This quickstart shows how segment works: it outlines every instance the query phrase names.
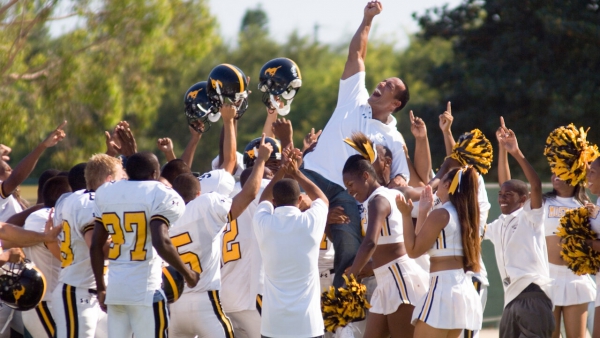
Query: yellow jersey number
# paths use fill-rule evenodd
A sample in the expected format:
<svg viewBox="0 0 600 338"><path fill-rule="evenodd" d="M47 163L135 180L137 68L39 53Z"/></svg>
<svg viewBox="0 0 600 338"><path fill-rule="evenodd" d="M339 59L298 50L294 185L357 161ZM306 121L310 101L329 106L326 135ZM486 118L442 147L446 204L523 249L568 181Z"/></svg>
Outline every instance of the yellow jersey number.
<svg viewBox="0 0 600 338"><path fill-rule="evenodd" d="M62 228L63 235L63 239L60 244L61 258L61 267L64 268L69 266L72 264L74 257L73 251L71 245L71 228L69 224L65 219L62 223L63 229Z"/></svg>
<svg viewBox="0 0 600 338"><path fill-rule="evenodd" d="M115 260L121 256L121 247L125 242L124 232L131 233L135 233L135 239L134 248L130 252L130 261L145 261L147 252L145 248L146 244L148 227L145 212L125 212L123 225L117 213L106 213L102 215L102 219L104 226L112 239L108 255L108 259Z"/></svg>
<svg viewBox="0 0 600 338"><path fill-rule="evenodd" d="M223 264L227 264L228 262L235 261L241 259L241 254L239 242L234 242L238 234L238 230L237 219L231 220L231 215L229 215L229 229L226 228L223 235L223 246L222 250L223 260Z"/></svg>
<svg viewBox="0 0 600 338"><path fill-rule="evenodd" d="M172 244L175 246L183 262L189 266L192 270L200 274L202 270L199 256L191 251L180 252L180 247L192 243L192 240L188 232L184 233L171 237Z"/></svg>

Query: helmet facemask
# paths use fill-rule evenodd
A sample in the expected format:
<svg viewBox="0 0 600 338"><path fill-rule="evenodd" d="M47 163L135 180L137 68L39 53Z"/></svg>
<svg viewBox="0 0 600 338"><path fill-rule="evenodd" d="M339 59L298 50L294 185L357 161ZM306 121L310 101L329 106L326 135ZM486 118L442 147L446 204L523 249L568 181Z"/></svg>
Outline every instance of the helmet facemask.
<svg viewBox="0 0 600 338"><path fill-rule="evenodd" d="M269 110L276 110L279 115L284 116L289 114L293 100L300 89L302 83L302 79L296 79L291 82L287 88L283 89L275 82L269 79L264 84L260 84L259 88L263 93L262 100ZM281 107L281 103L283 103L283 107Z"/></svg>
<svg viewBox="0 0 600 338"><path fill-rule="evenodd" d="M220 110L223 104L224 100L221 90L220 84L217 81L215 88L217 94L212 101L214 103L210 108L211 114L209 114L208 119L213 123L218 121L221 117ZM248 92L246 91L235 93L234 101L229 97L225 97L229 103L237 107L237 112L235 118L236 120L241 118L246 111L248 107L248 100L247 102Z"/></svg>

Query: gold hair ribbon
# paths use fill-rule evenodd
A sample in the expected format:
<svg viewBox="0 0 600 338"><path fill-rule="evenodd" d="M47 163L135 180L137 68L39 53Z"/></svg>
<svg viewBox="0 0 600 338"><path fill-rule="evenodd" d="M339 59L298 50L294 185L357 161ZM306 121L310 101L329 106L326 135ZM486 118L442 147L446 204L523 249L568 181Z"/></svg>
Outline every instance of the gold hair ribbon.
<svg viewBox="0 0 600 338"><path fill-rule="evenodd" d="M454 176L452 181L450 185L448 190L449 194L454 194L457 190L460 191L460 183L462 176L463 168L462 168L458 170Z"/></svg>
<svg viewBox="0 0 600 338"><path fill-rule="evenodd" d="M377 153L374 149L374 146L369 142L364 143L363 145L365 149L364 151L359 147L349 138L345 138L344 141L347 144L357 151L362 156L372 164L373 163L374 163L377 158Z"/></svg>

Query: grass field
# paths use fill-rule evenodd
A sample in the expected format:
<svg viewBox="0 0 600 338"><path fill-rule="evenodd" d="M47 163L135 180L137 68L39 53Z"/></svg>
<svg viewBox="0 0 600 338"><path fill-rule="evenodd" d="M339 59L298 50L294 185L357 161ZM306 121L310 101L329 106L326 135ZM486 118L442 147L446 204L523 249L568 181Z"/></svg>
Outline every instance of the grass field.
<svg viewBox="0 0 600 338"><path fill-rule="evenodd" d="M25 199L32 205L37 201L37 185L22 185L20 186L21 192L21 196Z"/></svg>

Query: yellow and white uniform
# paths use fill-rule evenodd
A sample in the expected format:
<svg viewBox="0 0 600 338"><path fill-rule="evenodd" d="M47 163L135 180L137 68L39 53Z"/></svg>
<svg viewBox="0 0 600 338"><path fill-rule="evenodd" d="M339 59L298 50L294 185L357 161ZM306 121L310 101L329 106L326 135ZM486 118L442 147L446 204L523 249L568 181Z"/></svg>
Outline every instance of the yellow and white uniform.
<svg viewBox="0 0 600 338"><path fill-rule="evenodd" d="M105 303L108 310L108 336L112 338L130 338L132 333L139 337L166 336L169 320L165 297L161 289L162 261L153 247L149 223L154 219L163 221L169 226L183 214L185 206L181 197L173 190L156 181L121 181L103 185L96 191L94 215L97 221L101 222L113 239L108 254L109 263L108 278Z"/></svg>
<svg viewBox="0 0 600 338"><path fill-rule="evenodd" d="M59 284L52 294L53 305L52 315L56 323L56 338L79 338L104 337L106 332L105 314L100 308L96 291L96 284L91 267L89 251L89 247L85 241L84 236L88 231L92 231L94 226L94 199L95 193L84 190L79 190L58 201L55 208L54 221L55 226L62 225L63 229L59 237L60 241L62 269L59 275ZM97 330L99 323L101 327Z"/></svg>
<svg viewBox="0 0 600 338"><path fill-rule="evenodd" d="M590 215L589 216L590 225L593 231L597 233L598 239L600 239L600 218L599 216L600 212L596 211ZM597 307L600 307L600 292L598 292L598 288L600 288L600 273L597 273L595 278L596 284L596 296L595 303L596 311L598 311ZM597 205L599 205L600 207L600 197L597 201Z"/></svg>
<svg viewBox="0 0 600 338"><path fill-rule="evenodd" d="M207 193L200 196L188 203L184 214L173 226L169 231L172 243L176 247L181 258L192 269L200 274L200 280L194 288L185 287L181 298L170 306L172 316L169 332L173 337L186 337L213 338L222 337L233 338L233 330L232 325L222 309L218 293L221 288L220 271L221 247L221 233L227 222L232 202L231 198L223 196L217 193Z"/></svg>
<svg viewBox="0 0 600 338"><path fill-rule="evenodd" d="M32 261L37 268L41 271L44 276L46 283L46 291L42 300L36 308L22 312L22 314L25 330L33 337L54 337L56 327L51 312L53 305L51 295L58 283L58 278L61 268L61 261L55 258L43 242L34 246L23 248L26 258ZM44 232L46 222L49 216L51 208L42 208L29 215L26 220L23 229L39 232Z"/></svg>
<svg viewBox="0 0 600 338"><path fill-rule="evenodd" d="M435 328L444 329L451 329L480 330L482 323L482 308L479 296L473 285L471 278L472 274L466 274L462 268L454 270L446 270L430 273L429 290L417 303L412 318L413 325L420 320ZM448 211L450 218L447 225L443 228L434 244L428 252L430 258L446 256L463 256L461 230L457 211L450 201L441 205Z"/></svg>
<svg viewBox="0 0 600 338"><path fill-rule="evenodd" d="M242 213L237 219L230 222L225 227L222 238L221 297L223 308L233 324L236 338L260 338L260 332L263 288L264 288L264 271L262 261L255 234L252 228L252 221L262 192L271 180L262 179L258 196ZM241 187L238 182L232 196L240 191Z"/></svg>
<svg viewBox="0 0 600 338"><path fill-rule="evenodd" d="M334 268L333 268L335 252L332 241L324 234L323 235L320 245L318 265L320 274L320 287L321 291L328 290L331 285L332 285L334 277Z"/></svg>
<svg viewBox="0 0 600 338"><path fill-rule="evenodd" d="M554 306L566 306L593 302L596 298L596 285L589 274L578 276L565 265L557 265L549 263L549 276L552 280L549 292L551 300ZM555 236L560 222L560 218L564 215L567 210L578 208L583 205L573 197L567 198L556 196L544 200L544 211L545 217L544 222L545 236Z"/></svg>
<svg viewBox="0 0 600 338"><path fill-rule="evenodd" d="M417 263L406 255L404 255L374 269L377 285L370 302L372 306L368 311L386 315L396 312L401 304L415 305L418 300L427 292L428 278L428 273L421 268ZM381 228L377 245L383 245L403 242L403 229L402 216L395 203L395 198L400 192L383 187L379 187L371 194L363 204L366 221L362 223L366 234L368 224L368 204L377 196L384 197L390 204L391 210L390 214L386 216L385 221Z"/></svg>

